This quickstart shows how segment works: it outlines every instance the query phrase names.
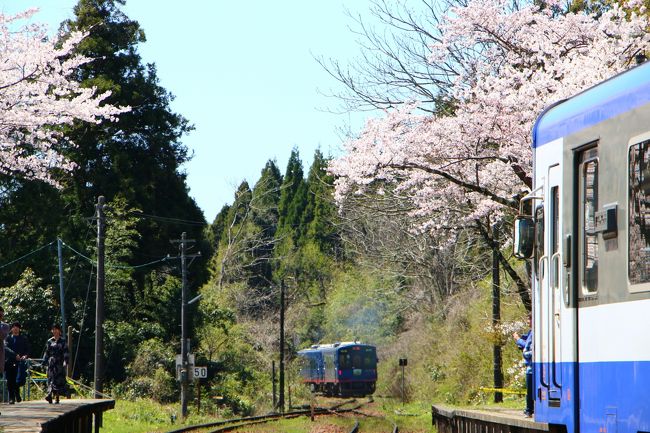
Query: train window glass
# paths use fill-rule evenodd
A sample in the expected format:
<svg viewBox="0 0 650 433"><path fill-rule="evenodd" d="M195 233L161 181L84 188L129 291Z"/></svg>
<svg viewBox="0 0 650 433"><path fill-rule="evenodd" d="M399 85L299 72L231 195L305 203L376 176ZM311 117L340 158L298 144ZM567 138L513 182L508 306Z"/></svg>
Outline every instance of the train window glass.
<svg viewBox="0 0 650 433"><path fill-rule="evenodd" d="M631 285L645 283L650 281L650 139L629 147L629 154L628 229L628 277Z"/></svg>
<svg viewBox="0 0 650 433"><path fill-rule="evenodd" d="M554 185L551 189L550 205L551 203L550 216L549 214L550 219L551 255L551 266L550 271L551 283L551 287L555 288L559 287L559 274L560 270L559 263L559 255L556 254L559 252L559 188Z"/></svg>
<svg viewBox="0 0 650 433"><path fill-rule="evenodd" d="M581 175L582 213L583 240L582 251L582 285L583 293L590 294L597 292L598 278L598 234L595 230L595 213L598 208L598 159L591 159L583 162Z"/></svg>
<svg viewBox="0 0 650 433"><path fill-rule="evenodd" d="M376 367L376 357L374 353L365 353L363 359L363 368L367 369L371 369Z"/></svg>
<svg viewBox="0 0 650 433"><path fill-rule="evenodd" d="M551 254L557 253L559 249L559 194L559 188L555 185L551 190L551 219Z"/></svg>
<svg viewBox="0 0 650 433"><path fill-rule="evenodd" d="M346 352L341 351L339 355L339 368L343 369L347 369L352 367L352 362L350 354Z"/></svg>
<svg viewBox="0 0 650 433"><path fill-rule="evenodd" d="M333 354L331 354L327 353L329 354L325 354L324 358L325 362L325 369L329 371L330 371L335 369L334 360Z"/></svg>
<svg viewBox="0 0 650 433"><path fill-rule="evenodd" d="M352 354L347 351L339 351L339 368L344 369L354 368L355 369L371 369L376 368L376 355L374 349L368 348L366 350L352 353Z"/></svg>

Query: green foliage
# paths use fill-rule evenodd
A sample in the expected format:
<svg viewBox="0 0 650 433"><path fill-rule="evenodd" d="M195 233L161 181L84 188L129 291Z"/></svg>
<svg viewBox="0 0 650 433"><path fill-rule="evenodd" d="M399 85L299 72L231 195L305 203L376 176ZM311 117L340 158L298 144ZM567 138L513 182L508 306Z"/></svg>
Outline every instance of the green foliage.
<svg viewBox="0 0 650 433"><path fill-rule="evenodd" d="M336 207L333 201L333 187L334 177L327 172L328 160L324 158L320 150L315 150L314 160L310 168L307 180L308 189L307 200L307 205L302 216L302 227L306 228L305 236L307 240L316 243L321 251L331 257L338 258L342 253L341 237L337 226L338 220Z"/></svg>
<svg viewBox="0 0 650 433"><path fill-rule="evenodd" d="M359 340L364 342L378 344L386 342L400 331L404 318L401 313L399 292L395 288L395 281L380 274L373 274L356 269L348 268L345 273L341 273L333 284L333 290L329 295L328 302L325 312L325 324L326 336L333 341L346 341Z"/></svg>
<svg viewBox="0 0 650 433"><path fill-rule="evenodd" d="M202 415L194 412L191 406L188 418L183 421L179 416L180 409L178 403L172 404L161 404L148 398L138 398L133 400L118 399L114 409L106 412L104 416L104 425L101 429L102 433L142 433L165 432L185 426L207 423L214 420L213 412ZM172 415L176 421L172 423Z"/></svg>
<svg viewBox="0 0 650 433"><path fill-rule="evenodd" d="M203 297L198 310L201 325L197 331L198 346L197 350L208 361L216 361L219 367L214 377L207 385L208 394L223 396L221 404L225 405L232 413L243 414L250 414L258 402L267 398L260 393L260 383L266 369L264 355L256 345L249 327L243 323L238 323L234 310L224 307L234 301L228 297L234 294L230 285L218 291L214 286L206 285L201 291Z"/></svg>
<svg viewBox="0 0 650 433"><path fill-rule="evenodd" d="M138 301L137 306L137 317L140 319L138 325L144 331L148 330L151 332L144 338L151 338L153 337L164 338L177 334L180 327L180 309L181 289L182 285L180 279L176 276L170 274L169 269L163 268L151 272L147 275L144 286L144 292Z"/></svg>
<svg viewBox="0 0 650 433"><path fill-rule="evenodd" d="M307 190L304 178L302 163L300 159L298 150L294 148L291 153L281 187L281 193L278 205L279 220L278 221L278 232L282 234L291 237L295 242L303 230L301 225L302 215L307 204Z"/></svg>
<svg viewBox="0 0 650 433"><path fill-rule="evenodd" d="M174 375L174 351L171 345L160 339L155 338L144 341L137 346L136 354L132 361L127 368L130 377L124 382L115 387L115 391L124 398L133 399L149 397L161 403L173 401L177 398L177 385Z"/></svg>
<svg viewBox="0 0 650 433"><path fill-rule="evenodd" d="M116 321L125 321L131 319L136 305L137 290L135 286L134 276L135 270L128 265L132 260L140 238L137 226L139 219L130 214L138 210L130 207L123 196L117 195L108 205L106 215L107 225L105 239L105 266L106 270L105 281L105 287L106 317Z"/></svg>
<svg viewBox="0 0 650 433"><path fill-rule="evenodd" d="M21 277L13 286L0 288L0 304L5 308L5 317L8 322L17 321L21 322L23 333L27 336L31 343L32 356L38 357L42 356L45 343L50 336L50 328L53 323L60 323L59 304L58 299L51 286L43 286L43 282L30 268L26 268Z"/></svg>

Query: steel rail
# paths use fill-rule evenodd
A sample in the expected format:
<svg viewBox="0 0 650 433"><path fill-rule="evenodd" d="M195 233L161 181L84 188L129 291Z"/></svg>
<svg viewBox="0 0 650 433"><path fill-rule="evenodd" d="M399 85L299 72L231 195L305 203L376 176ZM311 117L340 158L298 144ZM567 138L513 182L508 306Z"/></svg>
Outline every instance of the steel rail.
<svg viewBox="0 0 650 433"><path fill-rule="evenodd" d="M216 433L229 431L250 425L272 421L284 418L294 418L300 416L310 416L312 412L311 409L306 409L283 413L285 414L278 413L263 415L231 419L184 427L166 432L169 433L186 433L198 430L206 430L215 427L220 427L215 430L210 430L210 433ZM349 400L332 406L328 408L319 407L314 409L313 413L321 415L330 413L333 414L343 413L357 410L363 405L360 404L353 408L347 409L339 409L344 405L356 402L356 400Z"/></svg>

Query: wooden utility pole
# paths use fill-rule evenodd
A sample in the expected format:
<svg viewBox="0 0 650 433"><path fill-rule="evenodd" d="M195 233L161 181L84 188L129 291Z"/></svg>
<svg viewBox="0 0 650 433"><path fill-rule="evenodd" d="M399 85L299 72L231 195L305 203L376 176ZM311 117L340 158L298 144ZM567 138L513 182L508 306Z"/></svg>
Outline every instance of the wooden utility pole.
<svg viewBox="0 0 650 433"><path fill-rule="evenodd" d="M97 261L96 294L96 310L95 333L95 353L94 376L94 398L101 398L103 389L103 345L104 301L105 270L104 266L105 246L105 200L104 196L99 196L96 207L97 229Z"/></svg>
<svg viewBox="0 0 650 433"><path fill-rule="evenodd" d="M73 336L72 338L73 327L68 325L67 330L67 344L69 352L72 353L73 351ZM67 377L71 377L73 373L73 367L72 362L68 362L67 367Z"/></svg>
<svg viewBox="0 0 650 433"><path fill-rule="evenodd" d="M67 340L67 332L65 310L65 305L64 282L63 266L62 253L62 247L63 241L59 238L57 238L58 261L59 275L60 297L60 304L61 314L62 328L63 334L62 336L64 340Z"/></svg>
<svg viewBox="0 0 650 433"><path fill-rule="evenodd" d="M187 272L186 253L187 245L186 232L182 232L180 248L181 250L181 272L182 276L181 313L181 358L182 362L181 385L181 414L184 419L187 415L188 383L189 368L188 364L187 331L186 315L187 301Z"/></svg>
<svg viewBox="0 0 650 433"><path fill-rule="evenodd" d="M280 358L279 363L279 398L278 405L281 413L284 413L285 400L284 395L284 390L285 368L284 357L285 339L284 332L285 300L285 292L284 281L282 280L280 284Z"/></svg>
<svg viewBox="0 0 650 433"><path fill-rule="evenodd" d="M277 408L277 400L276 379L276 371L275 362L273 359L272 364L272 400L273 408Z"/></svg>
<svg viewBox="0 0 650 433"><path fill-rule="evenodd" d="M188 256L187 254L188 244L196 241L192 239L187 239L187 233L183 232L180 240L172 240L171 243L180 243L181 275L182 275L181 308L181 372L180 376L181 392L180 398L181 402L181 414L184 419L187 415L187 409L189 388L188 385L190 372L188 356L189 352L187 314L187 306L199 300L200 295L188 302L187 297L188 286L187 279L187 258L200 256L200 253Z"/></svg>

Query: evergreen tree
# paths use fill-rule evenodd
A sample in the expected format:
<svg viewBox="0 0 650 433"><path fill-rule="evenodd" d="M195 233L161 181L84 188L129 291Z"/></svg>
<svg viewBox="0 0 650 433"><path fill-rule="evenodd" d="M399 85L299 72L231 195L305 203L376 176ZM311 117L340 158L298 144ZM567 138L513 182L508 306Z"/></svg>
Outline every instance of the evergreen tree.
<svg viewBox="0 0 650 433"><path fill-rule="evenodd" d="M306 229L305 238L316 243L322 251L333 258L339 258L342 252L341 239L335 224L337 219L337 210L333 200L333 187L334 177L327 172L328 161L318 149L314 152L314 159L307 178L308 191L306 208L304 212L301 226Z"/></svg>
<svg viewBox="0 0 650 433"><path fill-rule="evenodd" d="M278 209L282 180L281 174L274 161L269 160L262 171L260 177L253 190L253 222L261 231L257 240L252 246L253 263L249 282L252 286L260 289L269 286L272 280L272 273L273 269L271 261L275 244L275 235L277 230L279 217Z"/></svg>
<svg viewBox="0 0 650 433"><path fill-rule="evenodd" d="M134 226L122 227L140 234L129 246L129 255L122 258L125 266L140 265L176 252L168 241L179 238L184 230L202 249L205 222L202 212L189 195L185 175L180 166L189 160L188 150L180 139L192 129L188 121L169 107L173 96L159 85L155 64L143 64L137 49L138 44L146 40L144 32L136 21L128 19L119 8L124 0L79 0L74 10L75 18L62 24L65 30L85 30L89 35L78 47L78 53L96 59L78 70L78 79L83 86L93 86L113 92L107 101L113 104L132 107L132 111L114 123L75 126L66 131L67 138L76 144L67 155L79 165L70 179L64 179L63 203L68 215L60 221L67 238L78 239L83 232L84 218L93 215L97 195L104 195L109 202L119 194L123 199L125 208L140 209L134 214L141 217ZM134 310L128 326L123 330L125 311L119 311L125 302L131 304L144 297L151 280L149 267L139 267L128 272L129 284L122 286L121 301L107 296L107 321L115 321L115 332L107 338L123 339L118 334L133 335L132 346L151 336L147 326L139 326L146 318L146 312ZM200 258L189 272L191 286L204 281L206 274ZM169 311L155 319L179 315L178 303L168 302L164 306ZM81 304L86 289L79 287L77 304ZM120 353L120 363L125 364L130 361L125 353ZM88 346L81 351L92 353ZM175 334L179 329L170 329Z"/></svg>
<svg viewBox="0 0 650 433"><path fill-rule="evenodd" d="M71 204L87 215L98 195L105 195L109 200L119 192L131 206L138 207L145 214L199 222L204 222L202 213L188 193L185 174L179 169L188 159L188 151L181 141L182 136L192 130L187 120L169 109L173 96L159 85L154 64L143 65L137 50L137 44L145 41L145 35L137 22L129 19L117 8L124 0L80 0L75 9L76 19L65 22L64 27L69 30L78 29L87 31L90 35L78 46L79 53L97 59L79 70L79 80L85 85L113 91L109 102L132 107L132 111L113 124L87 126L71 129L66 135L78 145L71 156L79 166L73 177L68 199ZM150 258L154 255L165 255L169 250L169 239L178 238L181 231L192 232L190 238L201 238L200 226L173 225L161 220L143 219L138 229L142 236L141 244L147 252L139 251L134 259Z"/></svg>
<svg viewBox="0 0 650 433"><path fill-rule="evenodd" d="M218 213L215 218L213 222L210 226L208 231L207 238L213 248L216 249L220 242L225 226L227 222L227 217L231 207L227 204L225 204Z"/></svg>
<svg viewBox="0 0 650 433"><path fill-rule="evenodd" d="M307 190L303 170L302 163L300 159L298 150L294 148L291 153L281 187L281 194L278 206L279 219L278 224L278 235L290 237L295 242L299 236L301 229L300 225L307 202Z"/></svg>

